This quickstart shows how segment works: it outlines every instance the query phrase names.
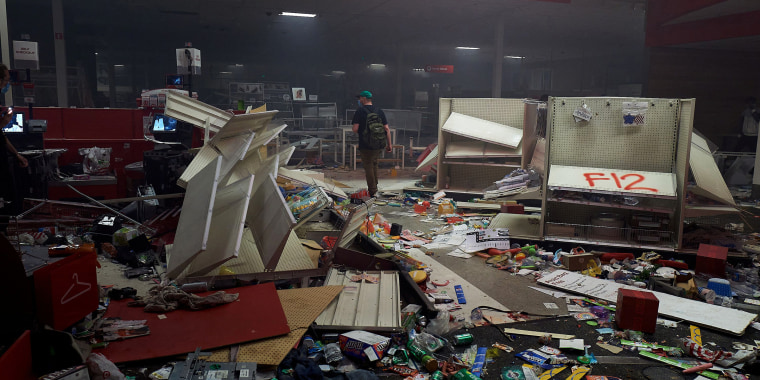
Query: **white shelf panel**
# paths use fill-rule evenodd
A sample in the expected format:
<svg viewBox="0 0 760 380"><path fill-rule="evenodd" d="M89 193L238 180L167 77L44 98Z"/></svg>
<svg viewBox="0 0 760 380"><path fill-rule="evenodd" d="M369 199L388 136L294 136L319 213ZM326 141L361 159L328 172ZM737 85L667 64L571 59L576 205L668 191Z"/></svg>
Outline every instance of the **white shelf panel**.
<svg viewBox="0 0 760 380"><path fill-rule="evenodd" d="M494 144L515 148L519 146L523 135L523 131L517 128L453 112L448 118L441 129L446 132Z"/></svg>
<svg viewBox="0 0 760 380"><path fill-rule="evenodd" d="M547 186L553 190L567 190L626 195L633 195L675 199L677 195L676 176L672 173L637 171L557 165L551 165Z"/></svg>
<svg viewBox="0 0 760 380"><path fill-rule="evenodd" d="M646 204L630 205L611 203L606 203L557 197L548 197L546 201L551 202L577 204L592 206L612 208L633 210L649 212L671 214L676 211L675 207L669 208L655 206Z"/></svg>

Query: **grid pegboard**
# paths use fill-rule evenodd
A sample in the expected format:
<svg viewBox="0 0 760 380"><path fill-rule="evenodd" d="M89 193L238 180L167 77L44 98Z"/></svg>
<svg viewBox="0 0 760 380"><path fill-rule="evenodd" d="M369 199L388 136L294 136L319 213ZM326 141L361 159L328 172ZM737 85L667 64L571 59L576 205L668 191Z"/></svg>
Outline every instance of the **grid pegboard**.
<svg viewBox="0 0 760 380"><path fill-rule="evenodd" d="M519 129L523 129L524 111L524 101L520 99L486 98L457 98L452 100L451 107L451 111L493 122L507 125Z"/></svg>
<svg viewBox="0 0 760 380"><path fill-rule="evenodd" d="M515 169L513 168L493 166L460 165L452 164L448 165L449 188L456 190L462 190L482 192L486 188L493 185L493 182L503 178L503 177Z"/></svg>
<svg viewBox="0 0 760 380"><path fill-rule="evenodd" d="M689 159L691 147L691 140L695 101L694 99L686 99L681 101L680 110L680 125L678 133L677 151L676 158L676 165L675 169L677 185L682 189L686 189L688 179L689 167ZM683 227L684 217L684 206L685 202L684 195L685 190L678 193L678 199L679 201L675 217L679 222L677 232L676 240L678 244L677 248L682 248Z"/></svg>
<svg viewBox="0 0 760 380"><path fill-rule="evenodd" d="M662 172L672 173L674 168L679 125L678 121L680 100L676 99L606 98L551 98L549 105L552 109L550 124L551 143L550 164ZM640 126L623 126L623 117L622 102L646 101L649 105L645 119L647 124ZM586 103L593 115L591 121L576 123L572 111Z"/></svg>

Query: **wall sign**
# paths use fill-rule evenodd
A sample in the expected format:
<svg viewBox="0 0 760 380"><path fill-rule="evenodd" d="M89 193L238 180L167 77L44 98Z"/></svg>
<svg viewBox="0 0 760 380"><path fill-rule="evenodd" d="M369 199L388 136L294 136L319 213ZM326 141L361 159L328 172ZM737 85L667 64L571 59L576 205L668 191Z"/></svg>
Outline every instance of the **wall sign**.
<svg viewBox="0 0 760 380"><path fill-rule="evenodd" d="M39 61L38 44L37 42L23 41L13 41L13 53L15 69L28 69L39 70Z"/></svg>
<svg viewBox="0 0 760 380"><path fill-rule="evenodd" d="M426 65L425 68L425 72L438 73L453 74L454 70L454 65Z"/></svg>

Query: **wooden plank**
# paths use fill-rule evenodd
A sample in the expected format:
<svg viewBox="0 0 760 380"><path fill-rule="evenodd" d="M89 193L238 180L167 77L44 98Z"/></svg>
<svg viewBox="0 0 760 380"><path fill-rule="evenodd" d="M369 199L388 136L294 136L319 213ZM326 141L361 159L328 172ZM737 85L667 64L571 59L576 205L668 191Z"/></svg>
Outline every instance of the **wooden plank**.
<svg viewBox="0 0 760 380"><path fill-rule="evenodd" d="M271 173L254 194L248 208L247 222L255 241L266 270L274 270L281 255L290 233L296 222Z"/></svg>
<svg viewBox="0 0 760 380"><path fill-rule="evenodd" d="M174 279L179 275L201 251L206 249L209 233L220 170L222 162L221 156L217 156L216 160L207 165L187 184L187 191L183 203L183 208L178 223L175 241L171 249L166 250L170 257L167 264L167 277Z"/></svg>
<svg viewBox="0 0 760 380"><path fill-rule="evenodd" d="M538 331L526 330L511 328L504 328L504 332L508 334L512 334L530 336L536 336L540 337L548 334L552 336L552 338L557 339L572 339L576 336L573 335L552 333L550 332L544 332Z"/></svg>
<svg viewBox="0 0 760 380"><path fill-rule="evenodd" d="M638 171L557 165L551 165L547 187L568 190L644 195L656 197L666 197L675 198L677 194L675 174L671 173Z"/></svg>
<svg viewBox="0 0 760 380"><path fill-rule="evenodd" d="M251 196L251 191L254 179L252 175L237 182L220 189L217 192L210 226L211 226L206 250L193 259L187 272L188 276L201 275L238 256L245 226L246 214Z"/></svg>
<svg viewBox="0 0 760 380"><path fill-rule="evenodd" d="M522 139L523 131L517 128L461 114L453 111L442 127L442 131L478 140L485 141L494 144L514 148L518 147Z"/></svg>
<svg viewBox="0 0 760 380"><path fill-rule="evenodd" d="M735 335L742 335L749 324L756 319L757 315L742 311L683 298L659 292L652 292L659 300L659 314L677 320L684 320L699 326L717 330ZM538 282L544 285L583 295L613 303L617 303L617 294L619 289L631 289L650 292L634 287L620 284L612 281L602 280L563 270L557 270L542 277Z"/></svg>

